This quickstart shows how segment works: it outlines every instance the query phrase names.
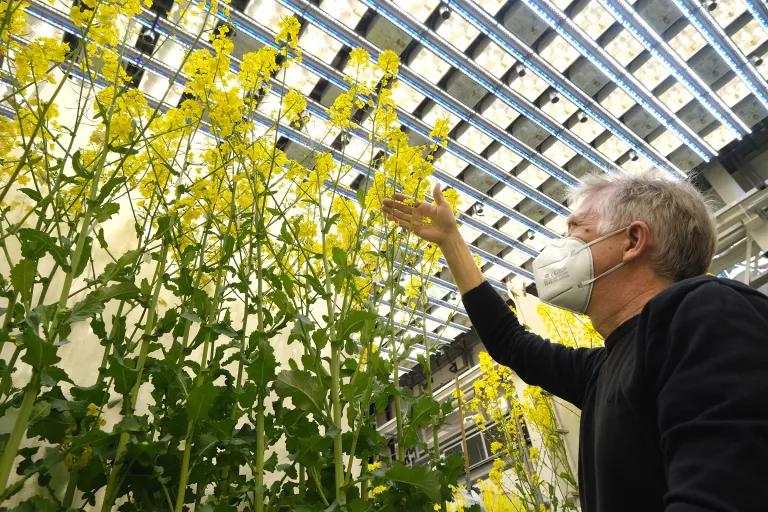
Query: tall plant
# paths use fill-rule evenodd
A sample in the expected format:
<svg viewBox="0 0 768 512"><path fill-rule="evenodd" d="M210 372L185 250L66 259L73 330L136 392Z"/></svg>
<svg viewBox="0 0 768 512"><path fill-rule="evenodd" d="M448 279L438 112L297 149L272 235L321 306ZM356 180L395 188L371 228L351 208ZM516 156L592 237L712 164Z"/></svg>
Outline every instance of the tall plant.
<svg viewBox="0 0 768 512"><path fill-rule="evenodd" d="M399 127L393 95L399 63L396 54L384 50L374 61L362 48L351 51L347 87L326 110L286 84L289 68L301 65L298 19L282 18L273 43L234 59L231 21L225 4L181 3L159 24L178 38L160 37L155 55L141 54L138 63L166 70L169 86L150 95L137 88L126 59L149 3L87 0L67 10L76 45L32 34L25 24L28 1L0 1L3 78L8 87L1 104L10 112L0 123L0 245L3 257L0 290L3 299L0 415L12 423L0 457L0 504L33 485L39 489L20 507L182 511L193 505L201 510L429 510L448 499L461 467L461 459L432 457L426 466L408 467L402 462L404 449L421 441L417 433L427 425L437 430L448 408L429 395L416 399L399 385L400 368L414 346L425 345L425 362L433 349L426 334L404 335L399 321L423 315L430 274L437 270L438 251L386 222L380 211L381 200L396 191L421 201L429 191L433 152L448 134L442 120L424 145L413 145ZM395 458L375 426L375 415L393 402L397 420ZM77 355L93 340L101 344L101 358L64 365L64 344ZM161 52L174 52L182 38L195 43L178 54L177 66L157 66ZM419 278L421 301L403 304L404 278ZM302 142L303 150L285 153L285 137ZM345 186L356 173L366 178L356 191ZM295 357L282 357L277 345L294 349ZM355 154L345 149L354 138Z"/></svg>

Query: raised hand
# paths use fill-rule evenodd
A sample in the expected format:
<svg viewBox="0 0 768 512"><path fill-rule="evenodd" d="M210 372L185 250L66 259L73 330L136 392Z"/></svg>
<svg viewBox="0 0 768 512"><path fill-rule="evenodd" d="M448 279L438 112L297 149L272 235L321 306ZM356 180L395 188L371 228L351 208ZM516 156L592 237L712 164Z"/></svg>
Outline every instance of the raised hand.
<svg viewBox="0 0 768 512"><path fill-rule="evenodd" d="M434 203L417 202L412 206L406 203L410 198L397 192L392 198L383 199L383 211L389 220L394 220L402 227L411 231L418 236L423 239L441 246L453 238L459 235L455 217L449 203L445 200L439 184L436 184L433 191Z"/></svg>

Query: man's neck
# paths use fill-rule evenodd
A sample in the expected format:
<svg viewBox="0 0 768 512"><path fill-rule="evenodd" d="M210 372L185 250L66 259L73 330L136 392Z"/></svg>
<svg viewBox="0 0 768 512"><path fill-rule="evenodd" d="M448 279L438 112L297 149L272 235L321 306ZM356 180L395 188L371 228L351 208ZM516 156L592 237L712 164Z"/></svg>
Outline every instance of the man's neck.
<svg viewBox="0 0 768 512"><path fill-rule="evenodd" d="M638 289L624 289L624 292L619 295L614 296L610 302L604 310L596 312L590 316L594 327L605 339L617 328L626 321L639 314L647 303L654 297L663 290L668 287L671 283L666 281L653 280L650 285L646 285Z"/></svg>

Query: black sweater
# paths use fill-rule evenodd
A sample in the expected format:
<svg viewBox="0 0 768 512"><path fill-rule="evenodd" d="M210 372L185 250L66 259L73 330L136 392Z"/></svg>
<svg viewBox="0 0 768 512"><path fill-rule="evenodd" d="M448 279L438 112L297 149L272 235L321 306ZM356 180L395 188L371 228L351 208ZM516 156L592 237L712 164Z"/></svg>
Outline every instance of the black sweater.
<svg viewBox="0 0 768 512"><path fill-rule="evenodd" d="M513 369L527 383L537 385L581 408L579 467L580 496L583 512L768 512L768 297L738 282L708 277L698 277L679 282L654 297L639 314L622 324L605 341L605 348L575 349L552 343L524 330L505 302L486 281L462 297L467 312L488 351L496 361Z"/></svg>

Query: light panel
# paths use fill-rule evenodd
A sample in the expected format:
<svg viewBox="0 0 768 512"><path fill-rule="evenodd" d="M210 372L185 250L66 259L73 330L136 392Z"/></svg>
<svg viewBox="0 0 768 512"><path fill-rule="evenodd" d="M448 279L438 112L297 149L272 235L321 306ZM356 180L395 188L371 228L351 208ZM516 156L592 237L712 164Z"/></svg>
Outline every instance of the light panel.
<svg viewBox="0 0 768 512"><path fill-rule="evenodd" d="M331 16L350 28L354 29L357 25L367 9L365 5L361 4L358 0L326 0L321 3L321 8ZM267 24L268 27L274 27L277 25ZM251 3L256 3L260 0L255 0Z"/></svg>
<svg viewBox="0 0 768 512"><path fill-rule="evenodd" d="M695 27L708 43L729 66L734 73L746 84L752 94L768 109L768 85L739 49L701 4L691 0L672 0L688 20Z"/></svg>
<svg viewBox="0 0 768 512"><path fill-rule="evenodd" d="M433 83L437 83L450 68L450 64L438 56L433 52L421 46L415 53L409 65L410 68Z"/></svg>
<svg viewBox="0 0 768 512"><path fill-rule="evenodd" d="M474 27L468 23L459 16L451 15L438 26L436 33L448 41L459 50L463 52L475 39L479 35L479 31Z"/></svg>
<svg viewBox="0 0 768 512"><path fill-rule="evenodd" d="M477 63L496 77L501 78L516 62L513 57L493 41L491 41L486 48L479 52L475 60Z"/></svg>
<svg viewBox="0 0 768 512"><path fill-rule="evenodd" d="M768 40L768 33L760 24L757 20L752 19L743 27L730 37L745 56L750 54Z"/></svg>
<svg viewBox="0 0 768 512"><path fill-rule="evenodd" d="M588 58L603 72L664 126L675 134L704 160L707 161L715 156L714 150L705 143L701 137L671 112L641 84L590 38L561 11L556 8L549 0L523 0L534 12L561 36L578 48L581 53Z"/></svg>
<svg viewBox="0 0 768 512"><path fill-rule="evenodd" d="M559 141L555 141L552 145L543 151L543 153L559 165L563 165L574 157L578 153L563 144ZM612 157L603 151L603 153L610 157Z"/></svg>
<svg viewBox="0 0 768 512"><path fill-rule="evenodd" d="M458 137L458 142L466 146L476 153L482 152L492 141L491 137L470 126Z"/></svg>
<svg viewBox="0 0 768 512"><path fill-rule="evenodd" d="M488 156L488 160L502 169L509 171L517 165L523 160L520 156L503 146L500 146ZM514 191L509 187L505 187L505 189L509 188L509 190ZM517 194L524 195L518 192L515 192Z"/></svg>
<svg viewBox="0 0 768 512"><path fill-rule="evenodd" d="M669 44L683 59L688 60L706 45L706 41L696 29L693 25L688 24L688 25L670 40Z"/></svg>
<svg viewBox="0 0 768 512"><path fill-rule="evenodd" d="M586 5L573 19L574 23L584 30L592 39L596 39L601 35L613 24L614 20L610 13L594 0L590 0Z"/></svg>
<svg viewBox="0 0 768 512"><path fill-rule="evenodd" d="M575 62L580 55L578 51L560 36L555 36L554 39L541 50L540 55L556 69L562 73Z"/></svg>

